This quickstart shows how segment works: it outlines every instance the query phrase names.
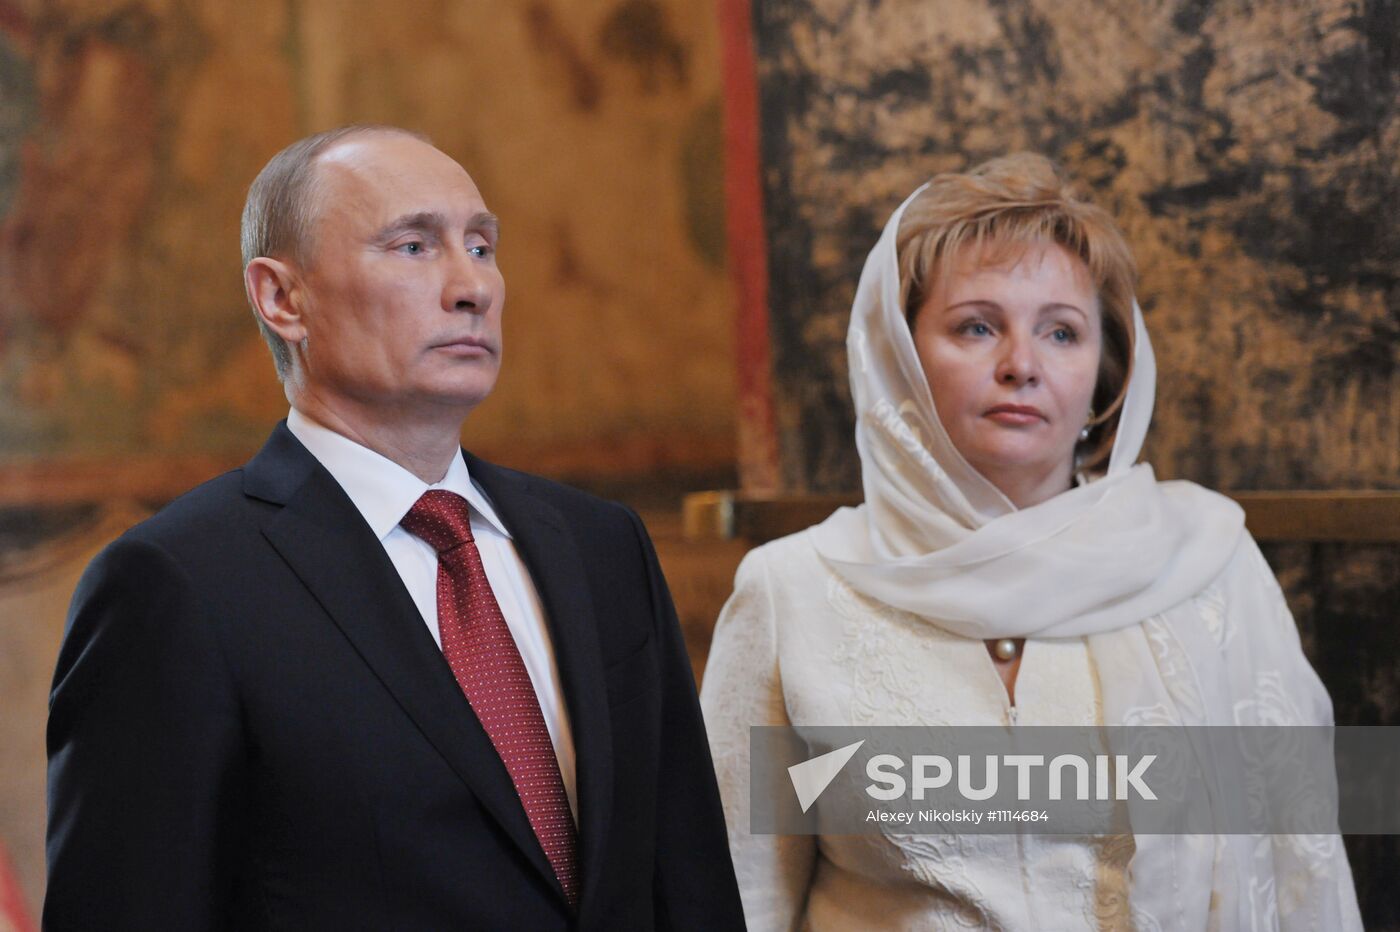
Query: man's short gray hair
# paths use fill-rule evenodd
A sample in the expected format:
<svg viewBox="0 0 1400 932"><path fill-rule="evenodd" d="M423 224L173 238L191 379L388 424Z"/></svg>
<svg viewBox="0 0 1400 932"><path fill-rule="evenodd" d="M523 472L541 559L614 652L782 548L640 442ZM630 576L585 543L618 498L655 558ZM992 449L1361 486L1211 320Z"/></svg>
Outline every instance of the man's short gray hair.
<svg viewBox="0 0 1400 932"><path fill-rule="evenodd" d="M319 210L318 196L319 179L315 164L318 156L339 142L356 135L385 133L406 135L432 144L426 135L389 125L355 124L325 131L294 142L273 156L251 184L241 219L241 248L244 269L256 257L289 259L304 267L313 251L312 235ZM271 349L279 379L285 380L292 364L290 348L262 319L254 305L254 313L263 336Z"/></svg>

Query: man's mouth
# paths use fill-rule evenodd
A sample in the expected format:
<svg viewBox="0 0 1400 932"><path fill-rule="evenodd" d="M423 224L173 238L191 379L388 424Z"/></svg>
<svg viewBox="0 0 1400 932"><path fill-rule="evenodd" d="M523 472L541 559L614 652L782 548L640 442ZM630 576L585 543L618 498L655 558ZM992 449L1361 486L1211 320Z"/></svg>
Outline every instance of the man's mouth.
<svg viewBox="0 0 1400 932"><path fill-rule="evenodd" d="M469 336L450 339L433 345L433 349L442 351L450 354L464 357L490 355L493 351L489 343L483 338Z"/></svg>

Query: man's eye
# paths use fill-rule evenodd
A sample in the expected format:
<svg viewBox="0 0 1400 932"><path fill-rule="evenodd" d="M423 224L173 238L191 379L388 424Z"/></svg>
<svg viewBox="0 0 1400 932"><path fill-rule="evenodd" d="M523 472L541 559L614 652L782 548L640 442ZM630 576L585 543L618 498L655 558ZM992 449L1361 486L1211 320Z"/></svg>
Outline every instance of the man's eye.
<svg viewBox="0 0 1400 932"><path fill-rule="evenodd" d="M480 258L486 258L493 254L493 248L489 245L478 245L469 248L469 252Z"/></svg>
<svg viewBox="0 0 1400 932"><path fill-rule="evenodd" d="M424 250L424 244L420 242L415 241L402 244L398 247L399 251L403 252L410 255L416 255L421 254Z"/></svg>

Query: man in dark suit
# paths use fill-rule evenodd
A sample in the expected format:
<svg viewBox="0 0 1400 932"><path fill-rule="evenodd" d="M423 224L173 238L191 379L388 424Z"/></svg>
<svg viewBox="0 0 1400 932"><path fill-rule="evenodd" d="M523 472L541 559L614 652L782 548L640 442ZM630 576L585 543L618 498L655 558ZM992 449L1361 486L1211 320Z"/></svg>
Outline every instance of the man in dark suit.
<svg viewBox="0 0 1400 932"><path fill-rule="evenodd" d="M92 563L75 593L53 687L49 728L49 886L43 914L48 930L382 929L742 929L742 915L695 690L669 595L645 530L631 510L462 453L461 422L492 388L500 365L503 282L495 260L498 226L468 174L423 138L388 127L353 127L308 138L279 153L255 180L244 216L245 283L293 409L246 467L204 484L121 537Z"/></svg>

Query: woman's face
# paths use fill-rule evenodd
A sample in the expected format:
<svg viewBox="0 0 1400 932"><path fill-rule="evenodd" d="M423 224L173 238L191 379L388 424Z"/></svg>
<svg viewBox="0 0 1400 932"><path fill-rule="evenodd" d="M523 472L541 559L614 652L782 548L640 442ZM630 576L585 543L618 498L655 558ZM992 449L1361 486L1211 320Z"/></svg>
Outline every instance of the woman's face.
<svg viewBox="0 0 1400 932"><path fill-rule="evenodd" d="M1074 448L1087 421L1099 369L1102 340L1101 314L1096 291L1085 264L1054 243L1029 248L1014 264L984 264L975 250L956 256L916 316L912 337L939 416L953 443L967 461L1021 508L1041 502L1070 487Z"/></svg>

